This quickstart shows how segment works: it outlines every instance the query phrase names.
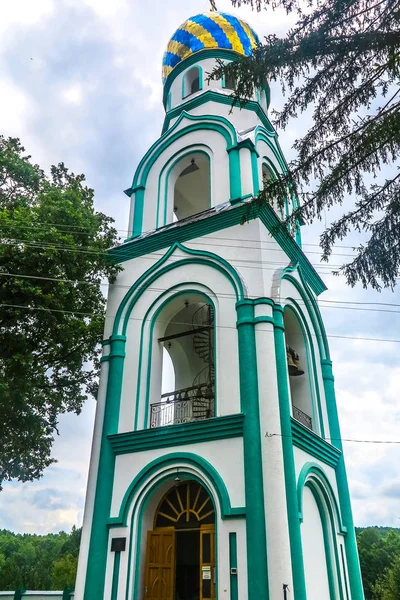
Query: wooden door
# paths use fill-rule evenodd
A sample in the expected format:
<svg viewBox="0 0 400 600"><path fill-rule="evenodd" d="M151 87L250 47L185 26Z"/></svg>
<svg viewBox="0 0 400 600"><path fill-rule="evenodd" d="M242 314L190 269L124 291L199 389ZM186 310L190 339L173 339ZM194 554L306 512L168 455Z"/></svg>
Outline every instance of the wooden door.
<svg viewBox="0 0 400 600"><path fill-rule="evenodd" d="M175 560L175 533L173 529L169 531L149 531L147 537L147 546L145 576L145 600L173 600L174 592Z"/></svg>
<svg viewBox="0 0 400 600"><path fill-rule="evenodd" d="M211 524L209 525L202 525L200 531L200 600L215 600L216 596L216 567L215 544L215 526Z"/></svg>

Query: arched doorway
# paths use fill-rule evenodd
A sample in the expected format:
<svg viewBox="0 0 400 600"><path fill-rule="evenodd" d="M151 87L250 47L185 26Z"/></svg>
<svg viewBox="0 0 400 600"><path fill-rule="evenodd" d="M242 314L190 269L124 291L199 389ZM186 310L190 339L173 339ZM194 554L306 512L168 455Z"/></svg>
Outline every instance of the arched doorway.
<svg viewBox="0 0 400 600"><path fill-rule="evenodd" d="M169 490L162 499L155 513L153 530L148 532L145 571L145 600L212 600L216 599L215 584L215 512L212 500L206 489L196 481L180 482Z"/></svg>

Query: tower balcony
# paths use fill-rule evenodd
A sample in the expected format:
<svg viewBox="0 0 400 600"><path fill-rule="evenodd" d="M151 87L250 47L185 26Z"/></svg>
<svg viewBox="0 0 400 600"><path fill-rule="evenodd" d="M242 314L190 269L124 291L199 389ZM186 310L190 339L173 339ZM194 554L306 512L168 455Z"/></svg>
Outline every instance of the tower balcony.
<svg viewBox="0 0 400 600"><path fill-rule="evenodd" d="M150 407L150 428L179 424L208 419L214 417L214 384L206 383L170 392L162 395L160 402L152 403Z"/></svg>
<svg viewBox="0 0 400 600"><path fill-rule="evenodd" d="M295 419L305 426L311 430L313 430L312 419L312 418L297 407L296 406L292 404L293 418Z"/></svg>

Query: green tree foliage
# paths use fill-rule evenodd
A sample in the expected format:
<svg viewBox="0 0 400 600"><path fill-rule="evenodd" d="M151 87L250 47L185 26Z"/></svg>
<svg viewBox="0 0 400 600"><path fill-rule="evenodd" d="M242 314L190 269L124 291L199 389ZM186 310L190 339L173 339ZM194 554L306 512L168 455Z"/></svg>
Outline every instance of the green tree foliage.
<svg viewBox="0 0 400 600"><path fill-rule="evenodd" d="M0 422L7 433L0 444L0 481L15 479L26 481L40 477L44 468L53 462L50 453L60 414L71 411L78 414L88 394L95 394L98 371L98 355L103 332L105 300L101 288L102 279L115 277L116 269L107 259L105 251L116 242L116 231L111 225L113 220L94 210L93 191L84 185L84 176L71 174L62 163L52 167L50 178L36 165L32 164L18 139L0 137Z"/></svg>
<svg viewBox="0 0 400 600"><path fill-rule="evenodd" d="M43 536L26 534L22 535L13 533L5 530L0 530L0 590L14 590L21 587L34 590L59 590L68 587L74 588L75 582L81 530L74 527L70 534L63 532Z"/></svg>
<svg viewBox="0 0 400 600"><path fill-rule="evenodd" d="M400 558L398 555L392 564L378 580L374 588L374 600L399 600L400 596Z"/></svg>
<svg viewBox="0 0 400 600"><path fill-rule="evenodd" d="M400 596L400 530L390 528L370 527L363 529L356 529L357 540L360 563L363 581L364 592L366 600L399 600Z"/></svg>
<svg viewBox="0 0 400 600"><path fill-rule="evenodd" d="M62 590L66 588L73 588L75 585L78 559L71 554L67 553L57 559L54 565L52 575L52 581L53 589L58 589Z"/></svg>
<svg viewBox="0 0 400 600"><path fill-rule="evenodd" d="M220 78L225 70L236 82L235 100L241 102L253 95L254 87L264 88L267 80L280 82L283 91L289 93L282 111L275 114L275 126L285 128L292 119L298 119L297 127L301 128L301 114L311 106L313 110L311 127L293 144L298 157L289 167L289 173L283 180L267 186L264 199L270 202L275 195L282 202L288 188L301 199L301 208L295 212L293 223L298 219L309 221L322 215L325 209L346 200L346 213L322 232L321 243L323 258L328 260L335 242L342 239L352 230L360 231L367 241L358 247L354 260L341 268L350 286L359 281L376 289L396 284L400 263L400 174L397 160L400 148L400 89L399 85L400 63L400 0L247 0L232 0L233 6L250 5L256 10L282 8L297 15L297 23L283 40L270 34L250 58L244 57L226 67L221 66L212 74L212 78ZM349 195L354 203L349 206ZM385 164L384 174L379 172Z"/></svg>

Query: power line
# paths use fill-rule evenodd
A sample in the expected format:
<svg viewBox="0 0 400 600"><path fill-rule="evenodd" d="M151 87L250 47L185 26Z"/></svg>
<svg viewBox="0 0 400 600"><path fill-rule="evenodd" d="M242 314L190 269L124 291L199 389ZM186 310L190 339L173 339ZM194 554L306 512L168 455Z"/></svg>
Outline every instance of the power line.
<svg viewBox="0 0 400 600"><path fill-rule="evenodd" d="M327 438L321 438L327 441L332 441L330 442L338 441L348 443L378 444L400 445L400 440L364 440L348 438L331 438L325 437ZM273 437L288 438L292 438L293 436L288 434L272 433L265 433L265 437L271 438Z"/></svg>
<svg viewBox="0 0 400 600"><path fill-rule="evenodd" d="M385 310L370 308L360 308L357 306L336 306L336 304L343 304L350 305L354 304L367 306L371 305L380 306L386 306L396 308L400 308L400 304L389 303L357 302L334 300L326 300L322 299L318 303L319 308L354 310L370 312L377 312L399 314L400 310ZM0 276L11 277L18 279L30 279L43 281L47 281L76 284L81 284L95 286L99 285L105 287L111 285L115 288L120 288L129 289L133 286L126 284L119 284L115 283L111 284L107 282L96 282L81 280L76 280L64 278L56 278L40 276L15 274L16 273L5 273L0 272ZM165 291L165 289L161 288L148 287L147 289L154 291L161 292ZM218 293L219 296L224 297L229 297L234 298L235 294ZM302 298L295 298L296 301L303 306L307 306L306 305ZM335 304L335 306L330 306L330 304ZM324 305L328 302L328 306Z"/></svg>
<svg viewBox="0 0 400 600"><path fill-rule="evenodd" d="M102 252L90 250L82 250L71 247L48 243L44 245L28 242L24 240L13 240L15 241L0 242L3 245L12 245L17 246L23 243L26 247L43 250L47 250L52 248L63 251L72 252L76 254L88 254L102 256L108 256L108 252ZM228 258L228 260L233 263L247 263L244 265L239 265L237 266L255 265L259 264L261 266L251 266L247 268L259 269L264 270L268 268L263 265L271 264L272 265L276 265L276 268L283 267L287 267L290 260L288 256L288 260L284 262L278 262L257 260ZM331 274L331 269L340 269L343 265L320 264L316 265L311 263L316 272L320 272L321 274L326 276ZM166 254L152 252L151 255L143 255L139 257L148 260L153 260L154 257L162 257ZM324 269L328 271L318 271L317 267ZM219 245L219 247L224 247L223 245ZM236 249L240 249L239 245Z"/></svg>
<svg viewBox="0 0 400 600"><path fill-rule="evenodd" d="M93 312L69 311L62 309L56 309L41 307L31 307L24 305L1 303L0 307L4 307L8 308L26 310L27 312L32 311L54 312L55 313L74 314L84 316L96 316ZM364 341L390 343L400 343L400 339L371 338L365 337L340 335L338 334L327 334L327 338L338 339L346 339L354 341ZM128 320L138 321L142 323L147 322L151 322L151 319L144 319L137 317L128 317ZM213 326L218 329L228 329L237 330L236 326L218 325ZM174 324L187 326L188 322L173 321ZM105 315L105 319L115 319L116 314L112 315ZM322 337L312 332L310 337L315 338ZM165 321L159 320L160 323L170 324L171 320ZM291 332L291 335L304 335L301 333ZM273 331L263 330L263 333L269 333L273 334Z"/></svg>
<svg viewBox="0 0 400 600"><path fill-rule="evenodd" d="M71 233L70 229L77 229L81 230L84 229L91 232L91 228L80 226L52 223L47 224L42 227L40 222L34 226L22 225L17 225L13 227L28 229L33 229L37 230L39 228L51 232L50 226L58 228L56 233ZM334 246L336 248L356 250L358 246L350 246L338 244ZM232 238L221 236L210 239L219 239L229 241L239 241L235 238ZM320 245L315 243L303 243L302 246L316 247L320 248ZM118 233L122 233L126 234L130 233L130 230L122 229L115 229ZM264 240L260 240L259 243L264 244L273 244L276 242ZM243 239L239 242L253 242L256 240L250 239ZM160 233L165 226L162 226L154 230L154 232L158 231ZM139 240L141 236L137 236L131 240ZM0 218L0 228L5 226L1 224L1 215ZM85 233L78 230L78 234ZM67 228L64 230L61 228ZM148 234L150 232L144 232Z"/></svg>

